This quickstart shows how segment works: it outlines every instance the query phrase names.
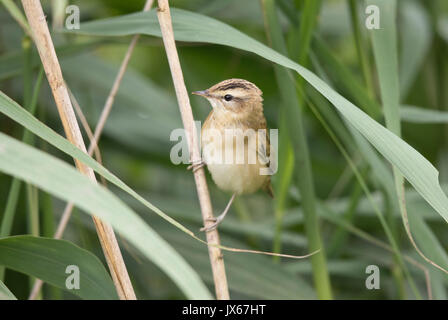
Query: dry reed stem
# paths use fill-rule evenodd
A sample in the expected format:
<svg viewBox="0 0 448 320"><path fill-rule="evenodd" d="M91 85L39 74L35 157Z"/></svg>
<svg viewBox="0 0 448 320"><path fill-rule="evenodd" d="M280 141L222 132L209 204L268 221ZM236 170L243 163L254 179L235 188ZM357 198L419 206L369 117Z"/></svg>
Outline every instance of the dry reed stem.
<svg viewBox="0 0 448 320"><path fill-rule="evenodd" d="M86 153L84 142L70 101L69 94L64 82L59 62L54 47L42 7L38 0L22 0L23 7L33 34L33 38L37 48L49 82L67 138L70 142ZM104 253L119 297L121 299L136 299L114 232L111 226L92 216L99 238ZM96 183L96 178L92 169L76 159L74 159L77 167L80 172Z"/></svg>
<svg viewBox="0 0 448 320"><path fill-rule="evenodd" d="M67 87L67 88L69 92L70 98L76 114L78 118L81 123L81 125L87 135L90 142L91 144L94 139L94 134L88 124L87 118L85 116L80 105L68 86ZM98 147L96 147L93 151L96 161L103 166L101 153ZM107 187L107 183L105 178L101 175L99 175L99 177L103 186Z"/></svg>
<svg viewBox="0 0 448 320"><path fill-rule="evenodd" d="M181 68L175 43L168 0L158 0L158 10L157 14L162 34L164 46L166 51L180 111L183 123L187 136L188 144L190 152L190 159L194 164L201 158L197 143L198 139L191 107ZM217 229L206 232L207 243L212 245L208 246L209 255L211 264L217 300L229 300L229 294L223 256L220 248L216 247L220 243ZM213 212L208 189L203 168L194 171L194 176L201 209L203 220L205 227L212 225Z"/></svg>
<svg viewBox="0 0 448 320"><path fill-rule="evenodd" d="M110 113L112 106L131 57L140 36L137 33L132 39L120 67L101 113L98 123L93 134L92 134L83 114L76 102L73 95L70 93L76 111L90 140L90 144L88 149L88 153L91 157L93 153L95 153L95 157L100 164L101 162L101 155L98 146L98 142L105 124ZM74 207L73 203L67 203L57 227L54 237L56 239L61 239L71 216L72 211ZM35 299L43 284L43 280L37 279L31 291L29 298L31 300ZM143 9L143 11L148 11L152 7L154 0L147 0ZM106 184L104 178L101 177L104 185Z"/></svg>

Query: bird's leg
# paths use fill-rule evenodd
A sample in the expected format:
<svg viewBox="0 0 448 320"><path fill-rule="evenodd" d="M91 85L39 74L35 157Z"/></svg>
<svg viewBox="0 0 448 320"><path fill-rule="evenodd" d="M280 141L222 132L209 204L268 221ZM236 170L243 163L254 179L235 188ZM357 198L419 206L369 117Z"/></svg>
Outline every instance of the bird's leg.
<svg viewBox="0 0 448 320"><path fill-rule="evenodd" d="M205 166L205 162L201 159L197 161L193 161L192 164L187 167L187 170L192 170L193 174L195 172L204 166Z"/></svg>
<svg viewBox="0 0 448 320"><path fill-rule="evenodd" d="M212 220L214 223L211 225L207 227L203 227L199 230L207 232L215 229L218 225L225 217L230 208L230 207L234 200L236 196L236 193L234 193L230 199L225 209L224 210L218 217L210 219L208 220Z"/></svg>

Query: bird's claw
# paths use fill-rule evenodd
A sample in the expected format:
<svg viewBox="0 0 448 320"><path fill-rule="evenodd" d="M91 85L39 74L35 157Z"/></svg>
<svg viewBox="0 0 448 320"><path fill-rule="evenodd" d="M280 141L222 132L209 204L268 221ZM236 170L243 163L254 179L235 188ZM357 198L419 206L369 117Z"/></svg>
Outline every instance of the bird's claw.
<svg viewBox="0 0 448 320"><path fill-rule="evenodd" d="M217 217L210 217L205 219L205 221L209 221L214 223L209 226L205 226L200 229L200 231L204 231L206 232L214 230L224 218L229 210L230 207L236 195L235 193L234 193L228 203L224 211Z"/></svg>
<svg viewBox="0 0 448 320"><path fill-rule="evenodd" d="M198 160L200 161L194 162L186 168L188 169L186 170L192 170L193 173L200 169L201 168L205 166L205 162L202 160Z"/></svg>
<svg viewBox="0 0 448 320"><path fill-rule="evenodd" d="M200 231L202 231L206 232L211 231L217 228L217 227L222 220L223 219L215 218L207 218L206 221L214 222L213 223L213 224L209 226L205 226L201 228L200 227Z"/></svg>

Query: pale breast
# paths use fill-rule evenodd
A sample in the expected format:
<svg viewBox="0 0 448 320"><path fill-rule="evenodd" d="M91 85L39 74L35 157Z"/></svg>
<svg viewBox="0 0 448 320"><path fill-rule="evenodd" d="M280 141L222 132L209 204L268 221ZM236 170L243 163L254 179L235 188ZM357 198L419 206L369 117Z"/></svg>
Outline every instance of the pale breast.
<svg viewBox="0 0 448 320"><path fill-rule="evenodd" d="M223 190L239 194L253 193L262 187L267 182L268 176L259 174L260 165L227 165L211 164L206 166L211 174L213 179L217 186Z"/></svg>
<svg viewBox="0 0 448 320"><path fill-rule="evenodd" d="M246 129L237 122L229 123L224 127L210 116L207 123L204 127L201 134L202 152L204 160L215 183L223 190L238 194L251 193L256 191L264 185L270 177L260 174L260 169L265 166L259 162L257 155L257 147L256 140L251 141L255 143L250 143L248 138L251 134L243 130ZM235 137L229 136L229 131L225 132L225 130L237 129L234 131ZM246 139L239 134L247 135Z"/></svg>

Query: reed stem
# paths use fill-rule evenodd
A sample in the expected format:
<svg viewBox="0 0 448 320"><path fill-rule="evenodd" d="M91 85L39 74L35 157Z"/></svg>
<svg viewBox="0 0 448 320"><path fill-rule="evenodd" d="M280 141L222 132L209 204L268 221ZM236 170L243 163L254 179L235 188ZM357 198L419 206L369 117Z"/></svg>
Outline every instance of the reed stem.
<svg viewBox="0 0 448 320"><path fill-rule="evenodd" d="M194 163L201 159L198 147L198 139L190 102L184 80L175 42L168 0L158 0L158 10L157 15L162 33L163 41L169 64L181 115L184 127L187 135L188 145L190 152L190 160ZM210 260L212 269L216 295L218 300L230 300L223 256L220 248L215 245L220 245L219 234L216 228L210 231L206 232L207 243L212 245L208 246ZM194 171L194 176L202 214L204 225L206 228L212 224L213 215L213 211L204 171L204 168Z"/></svg>
<svg viewBox="0 0 448 320"><path fill-rule="evenodd" d="M101 136L102 132L111 110L117 93L126 70L133 52L140 36L141 35L135 35L132 39L120 67L101 113L99 120L94 132L91 136L89 134L90 142L88 149L88 153L91 157L95 151L97 161L101 162L100 154L98 146L98 142ZM56 239L62 238L63 234L70 219L74 207L73 203L67 203L53 237ZM43 284L42 280L37 280L31 292L29 299L33 299L40 290ZM147 0L143 9L143 11L148 11L152 6L154 0ZM90 128L84 124L86 131ZM104 177L101 177L104 185L105 185Z"/></svg>
<svg viewBox="0 0 448 320"><path fill-rule="evenodd" d="M59 62L54 47L42 7L38 0L22 0L22 4L33 35L33 38L37 48L51 88L65 132L69 141L86 153L86 148L82 137L62 74ZM93 216L93 218L96 228L117 292L120 299L136 299L136 297L131 283L112 227ZM92 169L75 158L76 166L80 172L96 183L96 178Z"/></svg>
<svg viewBox="0 0 448 320"><path fill-rule="evenodd" d="M365 40L362 35L360 28L360 23L358 13L358 5L357 0L349 0L349 5L352 29L354 34L356 50L367 90L368 94L371 99L374 99L375 93L373 82L371 76L372 72L370 63L368 57L367 45Z"/></svg>

